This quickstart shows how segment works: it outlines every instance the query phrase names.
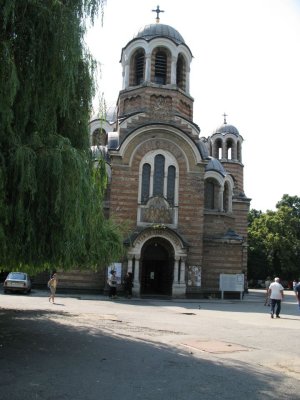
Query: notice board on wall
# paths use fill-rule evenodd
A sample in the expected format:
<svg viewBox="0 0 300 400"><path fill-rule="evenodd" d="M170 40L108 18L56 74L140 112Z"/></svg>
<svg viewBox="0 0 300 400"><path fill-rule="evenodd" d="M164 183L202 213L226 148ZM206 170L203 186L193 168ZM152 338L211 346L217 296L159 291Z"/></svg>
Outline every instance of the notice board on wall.
<svg viewBox="0 0 300 400"><path fill-rule="evenodd" d="M222 298L225 291L235 292L240 292L242 298L242 294L244 291L244 274L220 274L219 286L220 290L222 293Z"/></svg>

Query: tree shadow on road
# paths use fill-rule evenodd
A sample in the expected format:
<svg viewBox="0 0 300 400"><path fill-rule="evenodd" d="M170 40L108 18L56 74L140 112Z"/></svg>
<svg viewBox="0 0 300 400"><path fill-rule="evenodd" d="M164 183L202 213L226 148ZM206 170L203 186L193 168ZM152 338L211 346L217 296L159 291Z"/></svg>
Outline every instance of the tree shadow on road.
<svg viewBox="0 0 300 400"><path fill-rule="evenodd" d="M148 400L184 400L215 399L230 400L243 398L264 400L275 399L297 400L295 393L299 393L300 382L263 369L257 369L245 363L190 354L191 352L154 342L117 334L113 324L121 324L122 321L99 319L90 323L82 317L63 312L36 310L32 311L0 310L0 369L1 400L65 399L80 400L110 400L114 399L131 400L139 399Z"/></svg>

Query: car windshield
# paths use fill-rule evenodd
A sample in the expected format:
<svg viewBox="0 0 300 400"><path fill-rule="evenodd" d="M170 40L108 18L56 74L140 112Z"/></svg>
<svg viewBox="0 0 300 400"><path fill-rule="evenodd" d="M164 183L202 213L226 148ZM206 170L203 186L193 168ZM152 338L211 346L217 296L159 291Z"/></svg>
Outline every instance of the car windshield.
<svg viewBox="0 0 300 400"><path fill-rule="evenodd" d="M9 274L7 279L25 280L26 280L26 274L22 273L11 273Z"/></svg>

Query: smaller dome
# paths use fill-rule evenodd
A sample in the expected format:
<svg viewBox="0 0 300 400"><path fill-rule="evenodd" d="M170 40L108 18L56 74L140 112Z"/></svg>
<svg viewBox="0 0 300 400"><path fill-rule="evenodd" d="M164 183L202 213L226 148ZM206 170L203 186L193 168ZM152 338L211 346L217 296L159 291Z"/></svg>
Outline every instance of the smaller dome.
<svg viewBox="0 0 300 400"><path fill-rule="evenodd" d="M141 38L143 38L148 41L156 37L164 37L168 38L174 42L178 44L185 44L185 42L183 38L176 29L168 25L158 23L154 24L147 25L143 28L140 29L138 33L134 36L134 39Z"/></svg>
<svg viewBox="0 0 300 400"><path fill-rule="evenodd" d="M227 134L233 134L237 136L239 136L239 132L237 128L235 126L225 123L215 130L214 133L215 134L219 133L224 135Z"/></svg>
<svg viewBox="0 0 300 400"><path fill-rule="evenodd" d="M209 153L207 148L205 144L202 140L198 140L197 142L196 140L196 144L198 148L203 159L208 159L209 157Z"/></svg>
<svg viewBox="0 0 300 400"><path fill-rule="evenodd" d="M108 150L114 150L118 148L119 144L119 133L117 132L108 132L108 142L107 144Z"/></svg>
<svg viewBox="0 0 300 400"><path fill-rule="evenodd" d="M223 166L219 160L215 158L211 157L210 161L208 163L205 168L205 171L215 171L219 173L223 176L226 176L226 172Z"/></svg>

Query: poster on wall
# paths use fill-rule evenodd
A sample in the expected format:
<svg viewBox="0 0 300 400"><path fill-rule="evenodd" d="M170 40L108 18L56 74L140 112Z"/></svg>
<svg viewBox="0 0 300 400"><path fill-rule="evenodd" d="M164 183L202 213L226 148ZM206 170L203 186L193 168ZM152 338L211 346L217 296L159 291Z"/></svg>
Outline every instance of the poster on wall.
<svg viewBox="0 0 300 400"><path fill-rule="evenodd" d="M235 291L240 292L244 291L244 274L220 274L220 278L219 285L221 291Z"/></svg>
<svg viewBox="0 0 300 400"><path fill-rule="evenodd" d="M116 271L117 285L121 284L122 274L122 263L114 263L109 266L108 267L108 272L107 270L108 275L107 276L109 277L112 270Z"/></svg>
<svg viewBox="0 0 300 400"><path fill-rule="evenodd" d="M189 266L188 269L188 286L192 286L201 287L201 267L199 266Z"/></svg>

